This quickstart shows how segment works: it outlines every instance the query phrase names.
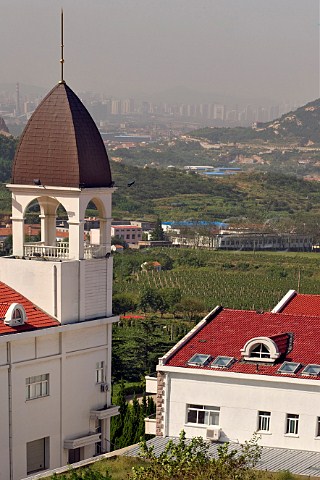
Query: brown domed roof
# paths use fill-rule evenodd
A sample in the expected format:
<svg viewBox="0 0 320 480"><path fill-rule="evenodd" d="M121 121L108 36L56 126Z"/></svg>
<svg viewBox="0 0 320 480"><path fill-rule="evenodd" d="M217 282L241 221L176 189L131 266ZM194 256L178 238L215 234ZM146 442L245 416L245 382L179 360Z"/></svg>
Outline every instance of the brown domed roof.
<svg viewBox="0 0 320 480"><path fill-rule="evenodd" d="M59 83L49 93L40 104L30 119L23 133L15 155L12 176L12 184L34 185L34 179L39 179L44 186L79 187L91 188L96 187L108 187L112 186L112 180L109 162L106 150L100 134L91 116L75 93L64 83Z"/></svg>

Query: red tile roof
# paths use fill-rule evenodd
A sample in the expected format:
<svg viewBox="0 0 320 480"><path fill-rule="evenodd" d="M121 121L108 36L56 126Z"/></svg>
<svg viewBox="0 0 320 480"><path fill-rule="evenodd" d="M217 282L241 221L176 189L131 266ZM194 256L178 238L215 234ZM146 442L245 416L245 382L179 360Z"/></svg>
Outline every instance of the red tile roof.
<svg viewBox="0 0 320 480"><path fill-rule="evenodd" d="M0 335L4 335L16 333L51 327L60 325L59 322L47 314L22 295L0 281ZM26 312L27 320L23 325L12 327L3 323L3 319L7 310L12 303L18 303L22 305Z"/></svg>
<svg viewBox="0 0 320 480"><path fill-rule="evenodd" d="M219 313L210 320L192 337L166 360L164 365L191 368L211 369L210 365L203 367L188 366L187 362L196 353L209 355L213 357L226 356L234 357L236 361L227 371L250 374L281 375L276 373L283 361L296 362L305 365L311 363L320 364L320 317L301 315L294 315L279 313L259 313L252 311L222 309ZM242 349L247 341L256 337L268 337L276 342L282 355L276 363L268 365L256 362L250 363L242 360L240 349ZM302 368L293 377L309 378L301 375ZM290 343L289 338L293 339L292 348L288 348Z"/></svg>
<svg viewBox="0 0 320 480"><path fill-rule="evenodd" d="M296 294L284 307L281 311L281 313L292 314L305 315L320 316L320 295Z"/></svg>

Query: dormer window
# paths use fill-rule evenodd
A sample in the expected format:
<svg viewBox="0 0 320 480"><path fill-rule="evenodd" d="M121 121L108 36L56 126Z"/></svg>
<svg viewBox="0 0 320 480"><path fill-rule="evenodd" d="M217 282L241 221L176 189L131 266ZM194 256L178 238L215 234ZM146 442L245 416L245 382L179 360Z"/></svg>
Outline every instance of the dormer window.
<svg viewBox="0 0 320 480"><path fill-rule="evenodd" d="M266 358L270 358L270 352L267 346L263 343L260 343L250 350L250 357L253 358L260 358L258 359Z"/></svg>
<svg viewBox="0 0 320 480"><path fill-rule="evenodd" d="M277 344L269 337L256 337L248 341L241 350L241 352L243 359L248 361L255 362L262 362L273 363L279 358L280 354Z"/></svg>
<svg viewBox="0 0 320 480"><path fill-rule="evenodd" d="M24 307L20 304L16 303L12 303L14 304L11 304L7 311L4 319L4 323L7 325L12 326L17 326L22 325L25 323L26 319L26 313Z"/></svg>

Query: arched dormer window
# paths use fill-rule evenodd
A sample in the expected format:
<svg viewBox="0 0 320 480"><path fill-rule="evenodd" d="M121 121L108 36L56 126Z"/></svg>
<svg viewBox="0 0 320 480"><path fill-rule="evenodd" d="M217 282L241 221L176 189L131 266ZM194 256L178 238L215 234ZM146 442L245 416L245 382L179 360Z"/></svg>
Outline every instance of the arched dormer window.
<svg viewBox="0 0 320 480"><path fill-rule="evenodd" d="M255 362L261 362L274 363L278 359L280 355L277 344L273 340L268 337L256 337L248 341L241 350L241 353L244 360Z"/></svg>
<svg viewBox="0 0 320 480"><path fill-rule="evenodd" d="M4 319L4 323L7 325L12 326L17 326L22 325L25 323L26 319L26 313L24 307L20 304L16 303L12 303L14 304L11 304L7 311Z"/></svg>
<svg viewBox="0 0 320 480"><path fill-rule="evenodd" d="M263 343L259 343L251 349L250 353L250 357L253 358L270 358L270 352L267 346Z"/></svg>

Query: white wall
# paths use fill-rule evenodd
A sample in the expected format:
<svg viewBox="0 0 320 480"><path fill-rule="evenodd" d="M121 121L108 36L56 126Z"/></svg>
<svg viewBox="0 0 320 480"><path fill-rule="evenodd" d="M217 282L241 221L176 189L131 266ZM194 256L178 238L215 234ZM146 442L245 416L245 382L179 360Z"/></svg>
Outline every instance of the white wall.
<svg viewBox="0 0 320 480"><path fill-rule="evenodd" d="M0 280L2 281L26 297L49 314L55 317L62 323L69 323L112 315L112 278L113 258L106 258L87 260L75 260L59 262L1 258L0 267Z"/></svg>
<svg viewBox="0 0 320 480"><path fill-rule="evenodd" d="M193 374L189 369L189 373L167 373L166 379L165 420L166 428L165 435L177 436L183 428L188 437L206 435L206 427L186 424L186 405L190 404L214 406L220 407L220 426L222 430L222 439L243 442L250 439L258 427L258 411L271 411L270 433L261 433L260 444L268 446L320 451L320 437L316 438L316 426L317 418L320 414L320 384L318 380L300 380L284 378L278 378L273 381L265 381L271 377L255 376L250 377L245 375L235 374L224 378L222 372L211 372L207 375ZM286 413L299 415L299 432L297 436L285 435Z"/></svg>
<svg viewBox="0 0 320 480"><path fill-rule="evenodd" d="M12 440L13 480L18 480L26 476L26 444L31 441L50 436L50 469L67 464L68 451L63 448L64 441L87 435L94 431L95 423L90 414L91 410L100 409L111 402L110 392L101 392L100 385L96 383L96 362L105 361L105 381L111 383L110 357L111 353L111 324L116 318L107 318L94 321L55 327L34 332L28 332L0 337L0 401L2 412L0 419L0 480L10 479L9 468L9 419L12 419ZM49 395L26 401L26 378L42 374L49 374ZM94 444L85 448L86 456L94 455ZM9 370L11 374L12 393L9 397Z"/></svg>

